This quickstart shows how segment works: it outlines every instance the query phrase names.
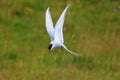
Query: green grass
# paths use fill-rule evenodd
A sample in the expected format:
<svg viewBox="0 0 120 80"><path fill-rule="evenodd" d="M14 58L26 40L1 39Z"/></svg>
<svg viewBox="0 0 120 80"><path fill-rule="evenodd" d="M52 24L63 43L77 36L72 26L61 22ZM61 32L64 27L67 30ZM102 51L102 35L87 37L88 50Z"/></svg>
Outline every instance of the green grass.
<svg viewBox="0 0 120 80"><path fill-rule="evenodd" d="M81 0L72 1L68 0L64 2L64 0L59 1L50 0L52 1L40 0L1 0L0 5L0 80L120 80L120 25L120 11L118 8L120 5L120 1L104 0L99 1L95 0ZM67 12L65 19L64 28L63 32L64 32L65 45L71 50L76 52L83 56L79 57L76 57L68 53L67 51L59 49L54 49L50 55L47 49L50 41L49 36L45 28L45 12L48 6L50 8L52 17L55 24L61 13L64 9L69 3L71 4Z"/></svg>

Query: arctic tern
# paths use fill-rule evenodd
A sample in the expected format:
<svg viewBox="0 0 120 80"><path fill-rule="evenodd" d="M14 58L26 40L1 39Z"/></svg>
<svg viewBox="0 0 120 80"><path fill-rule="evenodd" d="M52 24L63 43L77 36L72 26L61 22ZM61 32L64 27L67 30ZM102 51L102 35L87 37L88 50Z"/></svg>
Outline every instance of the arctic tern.
<svg viewBox="0 0 120 80"><path fill-rule="evenodd" d="M51 40L49 47L48 45L48 49L50 52L53 48L57 48L60 47L66 50L72 54L76 56L77 56L79 55L71 51L64 45L63 32L62 32L64 21L65 15L68 8L70 4L64 9L64 10L58 20L55 26L55 29L53 26L52 18L51 17L49 7L47 8L46 13L46 21L45 19L46 24L46 28Z"/></svg>

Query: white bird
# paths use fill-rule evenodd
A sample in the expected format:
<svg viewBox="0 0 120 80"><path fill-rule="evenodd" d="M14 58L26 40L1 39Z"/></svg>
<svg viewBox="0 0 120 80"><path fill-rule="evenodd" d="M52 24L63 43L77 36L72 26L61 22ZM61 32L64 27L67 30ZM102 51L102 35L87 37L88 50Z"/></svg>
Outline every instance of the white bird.
<svg viewBox="0 0 120 80"><path fill-rule="evenodd" d="M62 31L64 22L64 18L67 10L69 6L69 4L64 10L58 20L55 26L55 28L54 30L52 19L50 13L49 7L47 8L46 13L46 28L49 35L51 39L50 45L48 47L49 52L50 51L54 48L60 47L66 50L72 54L76 56L77 56L79 55L69 50L64 44L63 35Z"/></svg>

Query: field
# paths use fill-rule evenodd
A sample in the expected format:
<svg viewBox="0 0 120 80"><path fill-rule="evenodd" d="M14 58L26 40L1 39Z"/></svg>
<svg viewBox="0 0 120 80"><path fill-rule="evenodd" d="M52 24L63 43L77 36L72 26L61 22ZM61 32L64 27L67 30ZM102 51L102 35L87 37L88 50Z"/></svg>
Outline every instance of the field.
<svg viewBox="0 0 120 80"><path fill-rule="evenodd" d="M120 80L120 0L73 0L75 1L69 0L59 0L61 1L55 0L17 0L1 0L0 3L0 80ZM72 55L68 52L59 48L53 49L52 53L48 53L48 46L50 42L50 39L45 27L45 13L47 8L50 7L51 14L54 24L55 24L58 18L64 9L70 2L70 6L66 14L65 19L63 30L65 45L71 50L81 55L80 57L76 57Z"/></svg>

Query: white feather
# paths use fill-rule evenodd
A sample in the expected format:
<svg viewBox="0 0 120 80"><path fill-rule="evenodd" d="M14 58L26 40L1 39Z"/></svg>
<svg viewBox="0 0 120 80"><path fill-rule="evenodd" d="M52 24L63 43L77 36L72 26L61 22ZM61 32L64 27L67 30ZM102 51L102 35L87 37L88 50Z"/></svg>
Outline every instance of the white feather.
<svg viewBox="0 0 120 80"><path fill-rule="evenodd" d="M66 12L69 6L69 4L62 13L57 22L55 26L55 41L58 40L62 42L63 43L64 43L63 34L62 30L63 32L63 26Z"/></svg>
<svg viewBox="0 0 120 80"><path fill-rule="evenodd" d="M47 8L46 13L46 28L49 35L51 39L51 42L55 41L54 40L54 29L52 19L50 13L49 8Z"/></svg>
<svg viewBox="0 0 120 80"><path fill-rule="evenodd" d="M70 51L64 44L62 47L73 55L77 56L81 56L76 53L71 51Z"/></svg>

